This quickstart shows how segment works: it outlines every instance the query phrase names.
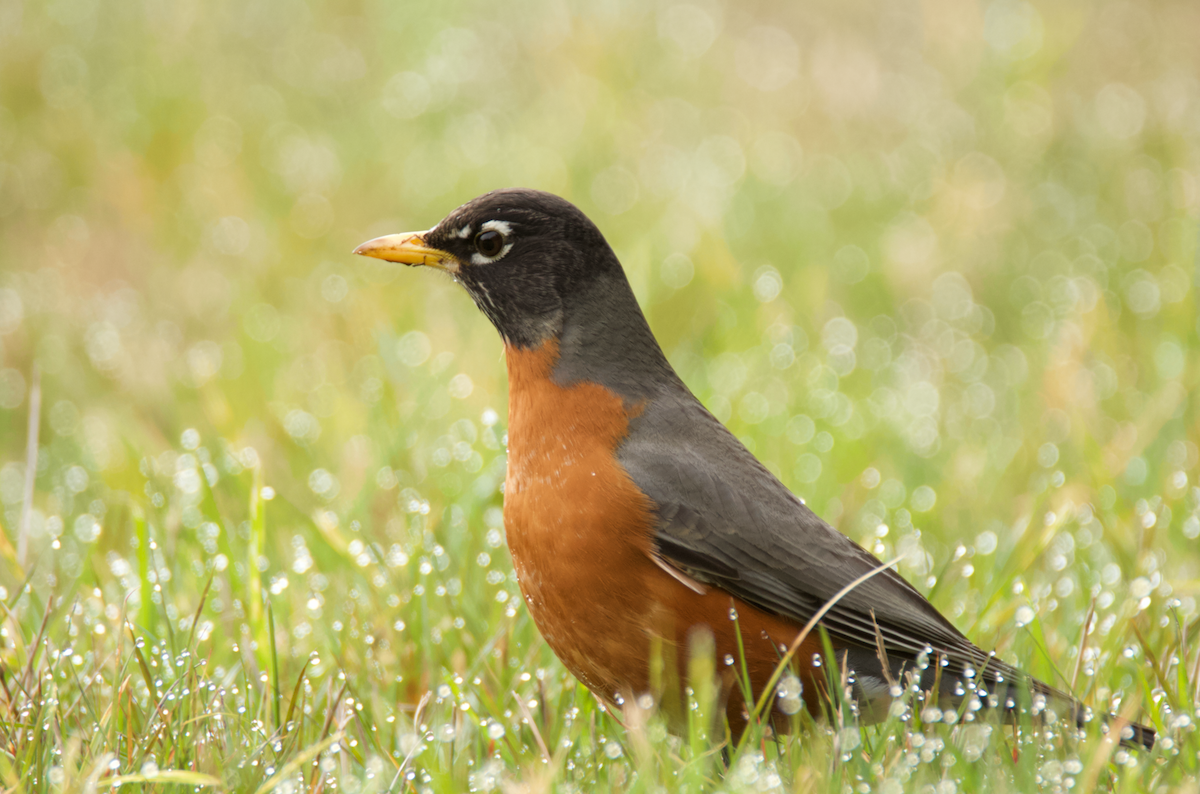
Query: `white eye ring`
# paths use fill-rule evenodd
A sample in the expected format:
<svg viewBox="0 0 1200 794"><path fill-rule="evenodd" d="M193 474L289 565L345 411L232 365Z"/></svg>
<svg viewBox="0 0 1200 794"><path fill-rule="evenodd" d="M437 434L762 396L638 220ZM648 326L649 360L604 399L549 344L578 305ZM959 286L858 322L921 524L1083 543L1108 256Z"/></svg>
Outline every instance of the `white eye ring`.
<svg viewBox="0 0 1200 794"><path fill-rule="evenodd" d="M497 220L485 221L481 226L479 234L490 231L499 233L505 241L505 245L495 256L489 257L477 251L472 254L471 260L474 265L484 265L493 263L504 257L513 247L511 240L512 227L509 222Z"/></svg>

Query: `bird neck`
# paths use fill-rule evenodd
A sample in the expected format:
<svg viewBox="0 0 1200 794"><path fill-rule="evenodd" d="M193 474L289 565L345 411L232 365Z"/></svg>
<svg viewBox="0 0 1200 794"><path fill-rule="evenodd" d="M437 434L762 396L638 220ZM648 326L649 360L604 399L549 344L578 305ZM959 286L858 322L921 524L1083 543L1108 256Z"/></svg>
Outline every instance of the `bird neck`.
<svg viewBox="0 0 1200 794"><path fill-rule="evenodd" d="M637 402L652 396L665 386L679 383L679 379L663 353L649 326L623 273L618 267L615 271L606 272L573 290L564 302L561 330L557 337L558 357L553 370L553 379L563 387L582 381L600 383L629 402Z"/></svg>

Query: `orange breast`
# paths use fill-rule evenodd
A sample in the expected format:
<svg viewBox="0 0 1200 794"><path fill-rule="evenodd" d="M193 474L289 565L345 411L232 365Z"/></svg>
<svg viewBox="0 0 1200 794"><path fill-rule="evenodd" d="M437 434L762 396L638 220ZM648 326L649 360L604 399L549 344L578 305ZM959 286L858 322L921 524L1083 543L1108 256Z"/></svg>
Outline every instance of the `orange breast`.
<svg viewBox="0 0 1200 794"><path fill-rule="evenodd" d="M728 614L736 608L752 681L756 689L768 679L779 657L778 646L793 641L798 627L739 601L717 588L698 594L652 562L653 506L619 464L615 453L637 411L604 386L585 382L561 388L550 377L559 352L552 340L536 350L507 349L510 394L505 517L509 547L527 607L548 644L575 676L606 701L650 691L651 648L659 638L681 666L685 664L688 632L697 626L707 626L713 635L719 660L738 655L735 627ZM800 651L799 659L811 658L816 639Z"/></svg>

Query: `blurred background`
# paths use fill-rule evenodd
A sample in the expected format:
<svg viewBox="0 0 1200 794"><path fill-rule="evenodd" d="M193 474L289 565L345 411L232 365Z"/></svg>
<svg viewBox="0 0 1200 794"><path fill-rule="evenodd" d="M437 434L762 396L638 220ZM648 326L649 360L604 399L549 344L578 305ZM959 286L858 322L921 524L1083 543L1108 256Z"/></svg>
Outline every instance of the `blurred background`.
<svg viewBox="0 0 1200 794"><path fill-rule="evenodd" d="M1094 598L1103 630L1162 601L1194 620L1199 576L1196 236L1200 204L1200 6L1193 2L633 2L429 2L0 0L0 519L0 594L19 609L50 593L83 598L80 622L111 625L128 609L149 632L191 615L207 576L216 573L206 626L262 638L264 598L290 617L274 634L286 659L334 646L341 666L377 657L391 675L425 682L508 614L533 643L503 551L500 511L507 382L497 334L450 280L348 254L374 235L427 227L479 192L517 184L557 192L578 204L607 234L667 354L696 394L817 512L881 556L911 551L901 569L986 648L1002 625L1080 618ZM37 472L27 477L28 420L33 386L40 386ZM30 547L23 567L16 558L22 524ZM1049 630L1052 655L1074 642Z"/></svg>

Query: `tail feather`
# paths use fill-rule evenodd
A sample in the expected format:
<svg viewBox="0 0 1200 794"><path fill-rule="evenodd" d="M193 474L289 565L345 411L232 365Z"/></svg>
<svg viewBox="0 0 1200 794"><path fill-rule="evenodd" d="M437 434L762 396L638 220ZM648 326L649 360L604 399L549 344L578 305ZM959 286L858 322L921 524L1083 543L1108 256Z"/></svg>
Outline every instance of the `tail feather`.
<svg viewBox="0 0 1200 794"><path fill-rule="evenodd" d="M866 713L886 715L886 705L880 700L888 689L885 682L916 682L925 693L936 689L938 706L944 709L958 709L967 698L977 696L980 703L975 708L998 710L1005 722L1015 723L1024 719L1043 723L1049 711L1083 729L1093 720L1093 713L1076 698L1029 675L993 656L967 645L967 651L981 658L969 661L967 654L923 654L915 659L893 654L880 652L879 648L845 647L838 650L841 663L857 673L860 705ZM1152 750L1156 741L1156 731L1152 728L1111 714L1102 718L1106 731L1117 725L1121 745L1129 748ZM882 673L884 661L891 672L890 676Z"/></svg>
<svg viewBox="0 0 1200 794"><path fill-rule="evenodd" d="M1031 677L1023 676L1017 680L1008 680L998 686L1004 694L1000 701L1007 721L1016 721L1022 709L1022 700L1045 698L1042 708L1034 708L1035 715L1047 705L1054 706L1059 713L1065 712L1078 728L1085 729L1093 718L1091 710L1074 697ZM1130 722L1116 715L1110 714L1102 718L1105 731L1112 730L1115 725L1119 732L1119 739L1122 746L1132 749L1152 750L1156 742L1156 731L1152 728L1136 722Z"/></svg>
<svg viewBox="0 0 1200 794"><path fill-rule="evenodd" d="M1116 724L1120 726L1119 740L1122 746L1137 749L1153 750L1156 742L1156 731L1152 728L1139 723L1127 722L1114 715L1109 715L1109 725Z"/></svg>
<svg viewBox="0 0 1200 794"><path fill-rule="evenodd" d="M902 680L907 672L918 674L921 687L927 691L938 685L940 702L954 708L961 704L968 688L977 692L984 707L1000 709L1006 722L1016 722L1025 714L1036 721L1043 716L1048 706L1058 714L1072 720L1078 728L1083 729L1092 719L1092 712L1077 699L992 657L979 671L950 658L942 665L942 674L938 676L935 663L920 669L908 660L892 662L896 679ZM1106 730L1118 725L1120 745L1133 749L1153 750L1156 740L1156 730L1143 724L1128 721L1116 715L1108 715L1102 719Z"/></svg>

